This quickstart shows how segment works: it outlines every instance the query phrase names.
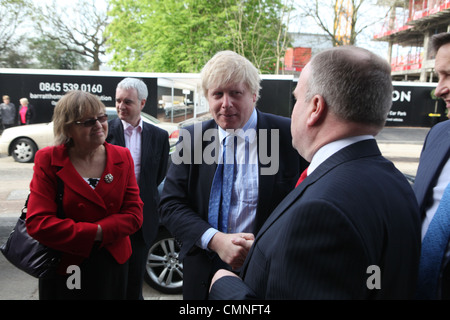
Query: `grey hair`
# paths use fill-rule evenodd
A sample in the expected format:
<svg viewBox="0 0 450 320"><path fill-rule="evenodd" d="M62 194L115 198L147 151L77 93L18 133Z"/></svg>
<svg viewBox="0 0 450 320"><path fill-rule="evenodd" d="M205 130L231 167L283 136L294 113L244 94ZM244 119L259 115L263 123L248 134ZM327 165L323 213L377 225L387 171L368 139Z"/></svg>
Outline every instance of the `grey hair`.
<svg viewBox="0 0 450 320"><path fill-rule="evenodd" d="M306 98L308 102L317 94L322 96L333 114L344 120L382 127L385 123L389 111L392 105L392 90L391 69L388 62L368 50L351 46L344 46L325 50L314 56L311 61L312 72L309 78Z"/></svg>
<svg viewBox="0 0 450 320"><path fill-rule="evenodd" d="M146 100L148 96L148 89L146 85L142 80L135 78L124 78L123 80L118 83L117 88L119 88L127 90L132 89L136 89L138 95L138 99L142 101L142 100Z"/></svg>

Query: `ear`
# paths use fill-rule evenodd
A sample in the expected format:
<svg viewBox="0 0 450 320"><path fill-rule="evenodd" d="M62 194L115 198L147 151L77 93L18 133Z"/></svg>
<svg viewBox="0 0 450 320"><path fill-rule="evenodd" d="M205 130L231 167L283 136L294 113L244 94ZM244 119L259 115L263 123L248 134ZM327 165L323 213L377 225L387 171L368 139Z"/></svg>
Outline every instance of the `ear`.
<svg viewBox="0 0 450 320"><path fill-rule="evenodd" d="M142 111L146 103L146 99L142 99L144 100L141 100L141 104L140 109Z"/></svg>
<svg viewBox="0 0 450 320"><path fill-rule="evenodd" d="M327 111L327 105L323 97L319 95L315 95L312 99L310 106L311 107L309 116L308 117L307 122L308 126L314 126L320 124L325 118Z"/></svg>

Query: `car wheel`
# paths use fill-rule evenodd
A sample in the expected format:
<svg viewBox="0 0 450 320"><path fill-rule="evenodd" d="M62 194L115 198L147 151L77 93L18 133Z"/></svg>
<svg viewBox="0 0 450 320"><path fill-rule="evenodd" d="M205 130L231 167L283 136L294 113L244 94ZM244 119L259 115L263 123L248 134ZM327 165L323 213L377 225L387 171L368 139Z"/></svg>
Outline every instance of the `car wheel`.
<svg viewBox="0 0 450 320"><path fill-rule="evenodd" d="M11 154L15 161L22 163L25 163L34 161L35 154L37 150L37 147L35 143L31 140L27 138L22 138L15 140L11 145Z"/></svg>
<svg viewBox="0 0 450 320"><path fill-rule="evenodd" d="M170 294L178 294L182 292L183 278L183 265L178 259L180 248L176 241L167 230L163 229L158 235L157 239L150 249L148 255L146 266L145 280L151 287L163 293Z"/></svg>

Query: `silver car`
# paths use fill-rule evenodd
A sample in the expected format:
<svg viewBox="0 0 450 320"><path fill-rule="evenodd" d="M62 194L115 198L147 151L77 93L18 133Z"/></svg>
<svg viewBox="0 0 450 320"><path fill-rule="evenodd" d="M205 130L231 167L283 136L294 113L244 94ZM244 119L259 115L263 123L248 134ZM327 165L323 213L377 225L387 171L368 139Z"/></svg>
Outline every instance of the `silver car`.
<svg viewBox="0 0 450 320"><path fill-rule="evenodd" d="M48 123L44 123L13 127L4 130L0 138L0 155L11 155L15 161L23 163L32 162L37 151L38 150L48 146L53 145L54 141L53 128L53 122ZM178 139L179 131L179 127L177 124L169 123L165 123L160 121L154 117L144 112L141 112L143 121L154 125L167 131L169 135L169 142L171 146L175 145ZM106 112L109 120L113 119L117 117L116 109L112 107L107 107Z"/></svg>

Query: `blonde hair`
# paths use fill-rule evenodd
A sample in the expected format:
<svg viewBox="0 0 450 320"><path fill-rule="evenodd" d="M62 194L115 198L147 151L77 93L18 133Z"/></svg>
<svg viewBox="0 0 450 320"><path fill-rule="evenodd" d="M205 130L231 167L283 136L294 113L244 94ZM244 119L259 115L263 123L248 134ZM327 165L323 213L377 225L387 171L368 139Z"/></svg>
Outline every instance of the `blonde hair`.
<svg viewBox="0 0 450 320"><path fill-rule="evenodd" d="M55 107L53 115L54 135L55 145L69 144L70 140L68 133L69 127L74 124L74 122L79 120L85 117L97 115L102 112L106 112L105 106L96 95L87 92L79 91L70 91L61 98Z"/></svg>
<svg viewBox="0 0 450 320"><path fill-rule="evenodd" d="M27 106L29 102L27 98L22 98L19 100L21 104L26 104Z"/></svg>
<svg viewBox="0 0 450 320"><path fill-rule="evenodd" d="M213 87L218 87L230 84L242 84L246 85L252 94L256 94L256 100L259 99L260 84L261 80L257 68L246 58L232 51L220 51L210 59L203 68L201 72L201 79L203 92L206 97L209 89Z"/></svg>

